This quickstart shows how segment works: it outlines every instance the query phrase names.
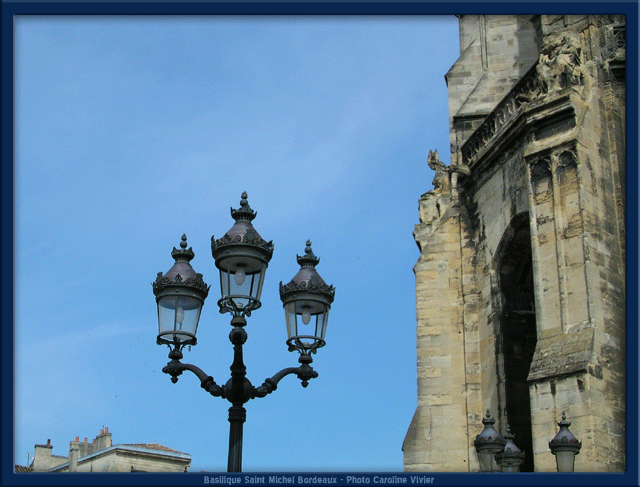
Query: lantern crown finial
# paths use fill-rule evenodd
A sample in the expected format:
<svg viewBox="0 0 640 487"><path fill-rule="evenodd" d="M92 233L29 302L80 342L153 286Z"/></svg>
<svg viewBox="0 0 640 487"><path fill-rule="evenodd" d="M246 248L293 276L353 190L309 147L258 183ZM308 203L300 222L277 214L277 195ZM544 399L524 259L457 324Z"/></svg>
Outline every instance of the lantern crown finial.
<svg viewBox="0 0 640 487"><path fill-rule="evenodd" d="M486 410L485 418L482 419L482 423L485 425L489 424L491 425L495 424L495 419L492 418L489 409Z"/></svg>
<svg viewBox="0 0 640 487"><path fill-rule="evenodd" d="M257 212L256 212L249 206L247 198L248 196L246 190L241 194L240 208L236 209L231 208L231 216L237 221L246 221L250 222L257 216Z"/></svg>
<svg viewBox="0 0 640 487"><path fill-rule="evenodd" d="M310 240L306 240L305 255L301 256L297 255L297 260L298 264L302 267L311 267L315 268L315 266L319 263L320 259L314 254L311 247L312 243Z"/></svg>
<svg viewBox="0 0 640 487"><path fill-rule="evenodd" d="M487 409L485 418L481 419L485 428L475 437L474 445L478 454L481 472L488 472L492 471L492 461L493 455L503 451L507 441L494 429L495 419L491 417L489 408Z"/></svg>
<svg viewBox="0 0 640 487"><path fill-rule="evenodd" d="M190 263L195 255L191 247L187 249L187 236L183 234L180 244L180 249L173 248L171 254L175 261L174 265L164 274L160 271L157 275L156 281L152 283L154 292L158 296L169 286L185 286L197 289L202 295L203 301L206 297L210 286L204 283L202 274L195 272Z"/></svg>
<svg viewBox="0 0 640 487"><path fill-rule="evenodd" d="M183 234L181 238L180 249L173 248L173 250L171 253L172 257L174 258L176 262L189 262L195 257L195 253L193 252L191 247L187 250L187 244L188 246L186 234Z"/></svg>
<svg viewBox="0 0 640 487"><path fill-rule="evenodd" d="M507 424L506 431L504 437L506 441L505 452L508 452L512 454L520 455L521 454L524 458L524 453L516 446L513 440L515 439L515 434L511 430L510 426Z"/></svg>
<svg viewBox="0 0 640 487"><path fill-rule="evenodd" d="M487 409L485 418L482 419L482 421L484 428L474 441L476 448L485 445L492 445L495 449L495 451L499 451L504 448L505 441L503 437L494 429L495 419L491 417L490 410Z"/></svg>
<svg viewBox="0 0 640 487"><path fill-rule="evenodd" d="M560 428L559 432L557 434L549 443L550 448L553 450L558 447L567 446L577 447L578 452L582 443L570 432L568 428L572 423L566 419L566 414L564 410L562 413L562 420L557 423Z"/></svg>
<svg viewBox="0 0 640 487"><path fill-rule="evenodd" d="M333 285L328 285L320 276L314 267L319 263L320 259L313 252L311 246L311 241L307 239L304 257L297 255L297 261L301 268L288 284L284 285L280 282L280 294L283 301L286 294L292 291L302 291L323 294L330 304L333 300L335 293L335 289Z"/></svg>

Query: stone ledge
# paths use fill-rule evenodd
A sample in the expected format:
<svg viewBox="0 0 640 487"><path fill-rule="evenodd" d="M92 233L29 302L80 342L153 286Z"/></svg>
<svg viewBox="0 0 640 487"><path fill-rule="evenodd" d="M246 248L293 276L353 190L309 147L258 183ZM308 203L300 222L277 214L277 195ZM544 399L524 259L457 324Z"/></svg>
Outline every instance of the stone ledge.
<svg viewBox="0 0 640 487"><path fill-rule="evenodd" d="M538 381L554 377L581 372L588 372L591 352L593 348L594 331L591 327L582 330L540 338L537 342L528 377L529 382Z"/></svg>

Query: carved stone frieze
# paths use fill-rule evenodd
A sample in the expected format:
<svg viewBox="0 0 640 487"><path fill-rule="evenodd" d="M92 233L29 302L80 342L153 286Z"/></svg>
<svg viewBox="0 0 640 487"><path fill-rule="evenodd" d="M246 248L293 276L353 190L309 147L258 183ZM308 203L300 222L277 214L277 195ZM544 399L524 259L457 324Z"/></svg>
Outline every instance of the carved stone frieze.
<svg viewBox="0 0 640 487"><path fill-rule="evenodd" d="M534 65L523 78L497 106L474 133L465 143L462 148L462 160L465 165L470 165L475 156L519 113L522 106L536 99L546 92Z"/></svg>

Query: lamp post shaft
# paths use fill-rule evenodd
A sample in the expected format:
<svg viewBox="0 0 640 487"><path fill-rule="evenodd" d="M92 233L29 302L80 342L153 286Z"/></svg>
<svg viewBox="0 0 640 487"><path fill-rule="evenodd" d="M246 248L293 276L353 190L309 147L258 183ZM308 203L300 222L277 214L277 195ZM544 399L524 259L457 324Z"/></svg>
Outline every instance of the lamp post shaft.
<svg viewBox="0 0 640 487"><path fill-rule="evenodd" d="M243 406L252 396L252 388L246 377L246 367L243 360L243 345L247 339L247 334L244 328L246 321L243 317L235 316L231 322L232 327L229 337L234 349L234 359L230 368L231 372L231 378L226 387L226 398L231 401L232 406L229 410L230 433L229 438L228 472L241 472L242 464L243 425L246 420L246 410Z"/></svg>
<svg viewBox="0 0 640 487"><path fill-rule="evenodd" d="M246 419L246 409L241 406L232 406L229 410L230 433L229 437L228 472L242 472L242 454L243 432L243 425Z"/></svg>

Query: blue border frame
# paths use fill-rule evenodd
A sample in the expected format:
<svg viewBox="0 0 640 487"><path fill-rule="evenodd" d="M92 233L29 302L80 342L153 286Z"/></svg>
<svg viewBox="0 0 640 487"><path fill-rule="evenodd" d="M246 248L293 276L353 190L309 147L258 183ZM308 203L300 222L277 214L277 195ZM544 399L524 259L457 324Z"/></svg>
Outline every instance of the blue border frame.
<svg viewBox="0 0 640 487"><path fill-rule="evenodd" d="M0 16L2 41L2 169L0 197L0 210L2 221L2 260L0 266L2 273L2 332L1 336L2 412L0 431L2 444L1 485L201 485L205 484L244 485L259 477L275 474L148 474L142 475L120 474L82 474L53 476L46 474L15 474L13 460L13 342L13 247L14 239L13 202L13 164L14 142L13 119L14 16L19 15L301 15L400 15L507 14L564 14L573 12L596 14L627 14L627 296L638 296L638 16L639 5L631 0L617 3L572 1L560 3L547 2L529 3L496 2L485 3L466 0L461 2L259 2L48 2L3 2ZM386 484L413 484L412 477L419 477L429 485L585 485L639 486L637 471L621 474L579 474L567 475L550 473L492 474L441 473L419 474L399 473L395 474L309 473L278 473L277 477L291 477L297 486L299 478L306 479L305 485L314 485L335 479L338 485L345 485L348 476L362 477L364 483L375 484L377 479L384 479ZM638 305L637 299L627 299L627 366L627 467L638 468L632 460L638 453Z"/></svg>

